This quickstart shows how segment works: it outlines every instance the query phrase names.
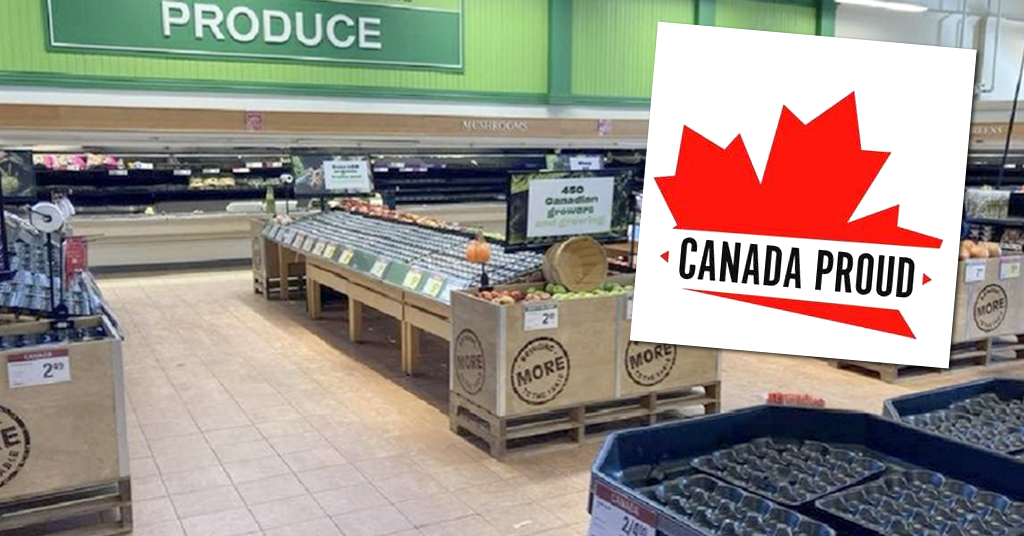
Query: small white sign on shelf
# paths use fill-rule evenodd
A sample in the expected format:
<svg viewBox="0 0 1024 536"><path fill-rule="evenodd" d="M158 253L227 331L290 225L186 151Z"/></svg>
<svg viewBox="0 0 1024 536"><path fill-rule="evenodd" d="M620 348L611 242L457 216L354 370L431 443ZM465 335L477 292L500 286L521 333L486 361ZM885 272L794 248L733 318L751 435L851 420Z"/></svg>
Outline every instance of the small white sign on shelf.
<svg viewBox="0 0 1024 536"><path fill-rule="evenodd" d="M1000 279L1003 280L1019 278L1021 275L1021 260L1018 258L1008 258L1006 259L1001 259L1000 264Z"/></svg>
<svg viewBox="0 0 1024 536"><path fill-rule="evenodd" d="M69 382L71 372L68 351L65 347L57 349L42 350L11 355L7 360L7 370L10 389Z"/></svg>
<svg viewBox="0 0 1024 536"><path fill-rule="evenodd" d="M383 278L385 272L390 262L381 259L376 261L372 267L370 271L371 275L378 278Z"/></svg>
<svg viewBox="0 0 1024 536"><path fill-rule="evenodd" d="M965 263L964 272L964 283L973 283L983 281L986 276L986 267L987 261L983 260L970 260Z"/></svg>
<svg viewBox="0 0 1024 536"><path fill-rule="evenodd" d="M632 320L633 302L633 295L627 296L625 315L625 320Z"/></svg>
<svg viewBox="0 0 1024 536"><path fill-rule="evenodd" d="M657 514L641 506L632 500L611 489L602 483L598 483L595 488L592 508L590 525L586 536L656 536Z"/></svg>
<svg viewBox="0 0 1024 536"><path fill-rule="evenodd" d="M538 305L525 306L523 326L524 331L530 331L554 329L558 329L559 317L558 304L544 304Z"/></svg>

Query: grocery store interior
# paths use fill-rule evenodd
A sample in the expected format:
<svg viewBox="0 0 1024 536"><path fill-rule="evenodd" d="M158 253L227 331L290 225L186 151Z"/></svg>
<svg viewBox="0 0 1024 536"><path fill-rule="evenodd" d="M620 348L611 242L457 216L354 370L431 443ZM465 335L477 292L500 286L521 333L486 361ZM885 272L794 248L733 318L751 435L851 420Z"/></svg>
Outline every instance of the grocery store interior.
<svg viewBox="0 0 1024 536"><path fill-rule="evenodd" d="M147 0L4 0L0 13L0 357L0 536L139 536L726 536L1013 535L1024 531L1024 192L1024 121L1014 113L1024 72L1024 1L1000 0L295 0L180 2ZM656 31L658 21L978 50L976 87L965 182L964 238L948 370L630 342ZM557 231L559 212L533 207L534 193L571 196L583 182L608 192L601 225Z"/></svg>

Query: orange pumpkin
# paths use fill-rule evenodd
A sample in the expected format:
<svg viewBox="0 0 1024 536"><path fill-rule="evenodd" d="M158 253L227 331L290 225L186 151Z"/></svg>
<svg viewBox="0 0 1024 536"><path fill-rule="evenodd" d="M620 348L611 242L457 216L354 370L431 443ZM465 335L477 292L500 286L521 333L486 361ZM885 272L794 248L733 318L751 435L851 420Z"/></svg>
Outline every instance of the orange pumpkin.
<svg viewBox="0 0 1024 536"><path fill-rule="evenodd" d="M489 244L484 240L482 235L478 234L476 238L467 245L465 255L466 260L472 263L479 264L485 264L490 261L491 253Z"/></svg>

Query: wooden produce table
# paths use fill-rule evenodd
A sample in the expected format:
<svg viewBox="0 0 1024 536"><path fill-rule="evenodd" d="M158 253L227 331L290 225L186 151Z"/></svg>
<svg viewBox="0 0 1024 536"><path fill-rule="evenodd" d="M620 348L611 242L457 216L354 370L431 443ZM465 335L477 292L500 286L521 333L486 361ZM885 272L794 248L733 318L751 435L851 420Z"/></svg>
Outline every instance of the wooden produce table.
<svg viewBox="0 0 1024 536"><path fill-rule="evenodd" d="M99 536L131 532L132 524L125 400L120 334L105 316L74 318L74 328L87 328L104 325L107 336L99 339L77 342L40 345L0 352L0 413L0 534L31 529L32 534L40 534L39 528L90 515L88 526L67 533ZM49 320L0 326L0 335L43 333L52 328Z"/></svg>
<svg viewBox="0 0 1024 536"><path fill-rule="evenodd" d="M306 291L310 317L318 320L322 311L321 285L347 296L348 301L349 337L354 343L362 339L362 313L365 305L399 321L401 325L401 366L404 373L411 375L416 373L419 354L420 331L425 331L447 340L451 337L450 321L451 309L444 303L369 276L365 274L315 256L303 256L305 260ZM291 249L285 245L280 249Z"/></svg>
<svg viewBox="0 0 1024 536"><path fill-rule="evenodd" d="M512 453L576 445L600 439L609 432L626 427L651 424L678 416L679 411L700 410L709 414L720 410L719 350L629 341L632 294L620 294L576 299L499 305L480 299L471 291L452 292L453 330L449 421L452 429L484 441L493 456L500 458ZM634 276L615 276L611 281L631 285ZM498 287L502 290L526 290L531 284Z"/></svg>
<svg viewBox="0 0 1024 536"><path fill-rule="evenodd" d="M290 300L294 291L301 291L302 285L304 264L302 260L302 252L292 248L283 247L278 243L263 236L262 232L267 220L263 218L252 218L251 223L251 242L254 291L269 300L276 296L281 299ZM282 272L282 266L287 268ZM288 274L282 278L282 273Z"/></svg>

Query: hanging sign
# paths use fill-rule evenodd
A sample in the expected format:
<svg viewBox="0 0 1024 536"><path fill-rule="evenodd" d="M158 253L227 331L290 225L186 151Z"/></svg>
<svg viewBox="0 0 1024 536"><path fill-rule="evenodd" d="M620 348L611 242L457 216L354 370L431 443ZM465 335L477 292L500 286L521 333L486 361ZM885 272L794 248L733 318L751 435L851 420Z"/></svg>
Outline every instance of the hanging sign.
<svg viewBox="0 0 1024 536"><path fill-rule="evenodd" d="M73 276L88 269L88 257L87 248L84 237L72 236L65 238L64 249L64 276L65 286L67 286Z"/></svg>
<svg viewBox="0 0 1024 536"><path fill-rule="evenodd" d="M198 58L225 58L330 64L354 64L458 70L463 68L462 0L417 0L413 6L408 0L391 0L331 2L312 0L261 0L257 2L240 2L236 0L177 1L107 0L45 0L48 22L47 41L50 48L59 51L82 51L121 55L131 53Z"/></svg>

